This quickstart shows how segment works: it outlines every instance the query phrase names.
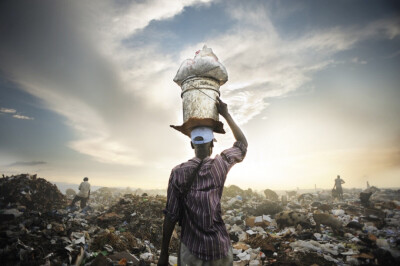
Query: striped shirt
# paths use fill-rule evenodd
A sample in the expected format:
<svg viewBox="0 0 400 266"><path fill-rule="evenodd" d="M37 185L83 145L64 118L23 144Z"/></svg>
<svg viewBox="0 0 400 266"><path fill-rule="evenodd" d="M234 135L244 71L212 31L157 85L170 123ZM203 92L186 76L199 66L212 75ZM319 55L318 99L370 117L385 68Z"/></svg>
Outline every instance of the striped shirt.
<svg viewBox="0 0 400 266"><path fill-rule="evenodd" d="M202 165L197 174L183 204L184 206L183 211L180 207L179 200L182 194L184 186L196 168L202 161L198 158L194 158L177 166L172 170L169 182L167 194L167 203L164 212L171 220L175 222L179 219L181 210L183 213L181 236L181 240L192 253L194 255L200 259L207 261L219 259L227 256L230 246L230 239L221 215L221 207L220 202L227 173L234 164L243 160L246 154L247 148L242 142L235 142L232 148L227 149L213 159L209 157L205 158Z"/></svg>

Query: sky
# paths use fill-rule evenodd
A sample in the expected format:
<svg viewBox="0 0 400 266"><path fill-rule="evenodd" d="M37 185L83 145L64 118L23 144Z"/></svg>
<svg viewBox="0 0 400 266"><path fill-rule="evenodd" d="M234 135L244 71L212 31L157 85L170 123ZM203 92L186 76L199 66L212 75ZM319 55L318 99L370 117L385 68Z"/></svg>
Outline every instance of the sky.
<svg viewBox="0 0 400 266"><path fill-rule="evenodd" d="M183 124L181 88L172 81L182 61L194 56L205 44L212 49L228 72L228 82L220 88L221 99L227 102L230 112L245 134L249 144L246 158L229 172L226 184L255 189L332 188L337 174L345 180L344 188L366 188L366 182L379 187L400 187L400 5L394 1L257 1L217 0L59 1L44 0L39 2L14 0L0 1L0 174L32 173L54 182L79 183L87 175L92 185L166 189L172 167L195 157L188 138L169 126ZM234 137L222 117L227 134L216 134L214 155L233 145Z"/></svg>

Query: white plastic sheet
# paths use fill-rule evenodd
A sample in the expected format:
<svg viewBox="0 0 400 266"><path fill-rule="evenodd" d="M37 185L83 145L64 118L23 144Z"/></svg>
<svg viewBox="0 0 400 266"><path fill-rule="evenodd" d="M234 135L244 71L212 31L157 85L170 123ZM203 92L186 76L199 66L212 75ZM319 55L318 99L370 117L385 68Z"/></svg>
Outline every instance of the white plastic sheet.
<svg viewBox="0 0 400 266"><path fill-rule="evenodd" d="M190 77L207 77L212 78L218 81L219 85L223 85L228 80L228 76L227 72L225 68L218 60L218 59L211 49L204 45L203 49L197 52L194 59L188 59L183 62L180 67L174 79L174 83L175 81L180 87L184 80Z"/></svg>

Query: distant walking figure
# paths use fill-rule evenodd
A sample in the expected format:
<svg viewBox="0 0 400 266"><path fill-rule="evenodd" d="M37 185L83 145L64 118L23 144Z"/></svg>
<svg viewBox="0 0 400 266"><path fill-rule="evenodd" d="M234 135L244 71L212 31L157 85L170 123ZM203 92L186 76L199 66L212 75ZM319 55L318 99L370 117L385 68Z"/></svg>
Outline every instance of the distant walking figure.
<svg viewBox="0 0 400 266"><path fill-rule="evenodd" d="M80 201L80 207L83 209L86 205L88 198L89 200L90 192L90 183L87 181L89 180L88 177L85 177L79 187L79 191L73 200L70 205L70 207L74 207L76 202L79 201Z"/></svg>
<svg viewBox="0 0 400 266"><path fill-rule="evenodd" d="M341 180L339 174L335 180L334 190L336 190L336 195L341 199L343 199L343 193L342 184L346 183L345 182L342 178Z"/></svg>

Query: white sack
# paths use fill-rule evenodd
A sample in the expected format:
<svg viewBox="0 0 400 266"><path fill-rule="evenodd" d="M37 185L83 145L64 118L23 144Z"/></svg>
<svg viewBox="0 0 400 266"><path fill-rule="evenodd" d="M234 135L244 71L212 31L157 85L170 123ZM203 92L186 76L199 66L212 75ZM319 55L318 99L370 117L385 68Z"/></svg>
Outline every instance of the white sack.
<svg viewBox="0 0 400 266"><path fill-rule="evenodd" d="M184 80L190 77L205 77L212 78L218 81L220 86L227 82L228 76L226 69L218 60L216 56L213 52L211 48L209 48L205 45L202 50L198 51L193 59L188 59L183 62L180 67L174 79L174 83L175 81L180 87Z"/></svg>

